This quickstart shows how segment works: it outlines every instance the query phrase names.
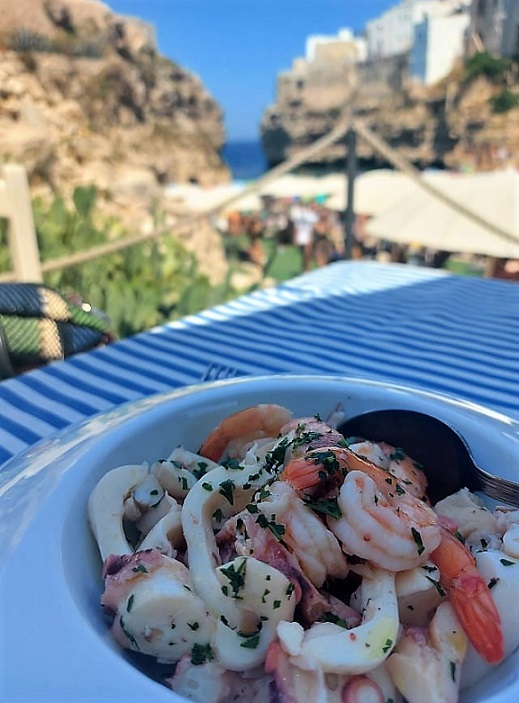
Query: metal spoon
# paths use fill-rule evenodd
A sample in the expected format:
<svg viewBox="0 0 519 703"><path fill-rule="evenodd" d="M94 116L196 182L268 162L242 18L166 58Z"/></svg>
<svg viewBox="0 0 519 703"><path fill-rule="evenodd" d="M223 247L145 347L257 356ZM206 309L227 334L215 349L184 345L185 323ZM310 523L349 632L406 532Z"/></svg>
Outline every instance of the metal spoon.
<svg viewBox="0 0 519 703"><path fill-rule="evenodd" d="M428 480L428 495L433 505L439 500L465 487L472 491L478 491L494 499L519 507L519 483L496 476L477 466L464 439L452 428L438 419L423 413L407 410L379 410L365 413L344 421L337 429L346 437L361 437L370 441L384 441L401 448L422 465Z"/></svg>

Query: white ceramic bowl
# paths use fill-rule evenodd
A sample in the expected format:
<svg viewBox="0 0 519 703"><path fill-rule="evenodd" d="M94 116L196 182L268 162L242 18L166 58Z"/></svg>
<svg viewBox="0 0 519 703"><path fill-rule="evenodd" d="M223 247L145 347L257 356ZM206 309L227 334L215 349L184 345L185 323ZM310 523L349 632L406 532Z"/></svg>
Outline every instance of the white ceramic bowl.
<svg viewBox="0 0 519 703"><path fill-rule="evenodd" d="M431 413L461 432L471 447L476 460L482 467L519 479L519 422L469 403L408 388L346 378L303 376L274 376L222 381L184 389L126 405L97 417L80 426L57 434L8 463L0 475L0 702L5 703L39 703L45 699L54 703L145 703L173 703L184 700L140 671L113 641L100 612L101 564L87 521L87 500L91 491L105 471L123 464L157 460L178 444L196 450L207 432L223 417L251 404L272 402L286 405L298 416L329 413L339 401L348 417L368 410L389 408L412 409ZM511 703L519 699L518 651L478 685L462 694L463 703L488 702Z"/></svg>

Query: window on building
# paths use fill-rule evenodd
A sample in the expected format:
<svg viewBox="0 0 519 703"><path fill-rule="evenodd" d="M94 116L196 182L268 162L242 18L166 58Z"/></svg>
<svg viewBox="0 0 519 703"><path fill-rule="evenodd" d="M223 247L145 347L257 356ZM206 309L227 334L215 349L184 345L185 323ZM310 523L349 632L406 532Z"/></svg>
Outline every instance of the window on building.
<svg viewBox="0 0 519 703"><path fill-rule="evenodd" d="M304 82L302 79L298 79L296 83L296 87L298 90L302 90L304 87Z"/></svg>

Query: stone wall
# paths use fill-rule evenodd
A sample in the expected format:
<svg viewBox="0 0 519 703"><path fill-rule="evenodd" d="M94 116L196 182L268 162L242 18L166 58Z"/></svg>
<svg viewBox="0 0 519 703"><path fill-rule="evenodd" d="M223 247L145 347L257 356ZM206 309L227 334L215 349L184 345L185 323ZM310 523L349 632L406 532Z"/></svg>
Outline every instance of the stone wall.
<svg viewBox="0 0 519 703"><path fill-rule="evenodd" d="M372 100L379 101L390 96L396 92L402 90L408 78L409 72L409 53L391 57L381 60L372 60L357 64L357 95L364 100Z"/></svg>

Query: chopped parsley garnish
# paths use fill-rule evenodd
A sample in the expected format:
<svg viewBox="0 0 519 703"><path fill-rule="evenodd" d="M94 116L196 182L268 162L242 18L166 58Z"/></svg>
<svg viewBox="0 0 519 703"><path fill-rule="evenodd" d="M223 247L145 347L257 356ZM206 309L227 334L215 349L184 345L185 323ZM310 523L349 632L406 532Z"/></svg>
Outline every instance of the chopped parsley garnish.
<svg viewBox="0 0 519 703"><path fill-rule="evenodd" d="M388 638L385 643L382 649L383 653L387 653L392 646L393 644L393 640Z"/></svg>
<svg viewBox="0 0 519 703"><path fill-rule="evenodd" d="M248 503L245 507L246 509L249 513L254 514L259 512L258 509L257 505L253 503L249 504Z"/></svg>
<svg viewBox="0 0 519 703"><path fill-rule="evenodd" d="M208 661L212 661L213 656L210 644L202 645L198 644L194 644L191 651L191 663L195 666L201 665Z"/></svg>
<svg viewBox="0 0 519 703"><path fill-rule="evenodd" d="M260 525L260 527L264 528L269 529L278 541L282 541L282 538L285 533L285 529L284 525L276 523L274 520L269 521L264 514L260 514L256 520L256 523Z"/></svg>
<svg viewBox="0 0 519 703"><path fill-rule="evenodd" d="M194 468L192 471L193 475L198 481L207 471L208 466L207 462L202 461L197 463L198 468Z"/></svg>
<svg viewBox="0 0 519 703"><path fill-rule="evenodd" d="M340 519L342 515L336 498L316 500L311 498L303 498L303 502L315 512L330 516L336 519Z"/></svg>
<svg viewBox="0 0 519 703"><path fill-rule="evenodd" d="M219 493L226 498L227 501L233 506L234 500L233 490L235 485L233 481L228 479L219 484L220 488Z"/></svg>
<svg viewBox="0 0 519 703"><path fill-rule="evenodd" d="M292 442L292 446L294 450L302 446L310 445L312 441L319 440L323 436L321 433L313 431L302 431ZM298 428L298 432L301 428Z"/></svg>
<svg viewBox="0 0 519 703"><path fill-rule="evenodd" d="M446 594L445 590L444 590L439 582L429 576L426 576L427 580L429 580L434 586L438 592L440 596L444 597Z"/></svg>
<svg viewBox="0 0 519 703"><path fill-rule="evenodd" d="M420 555L425 551L425 549L422 538L420 532L413 527L411 527L411 532L414 540L417 546L417 550L419 556Z"/></svg>
<svg viewBox="0 0 519 703"><path fill-rule="evenodd" d="M247 564L246 559L243 559L236 570L234 564L232 564L226 568L221 568L220 571L229 581L232 592L232 596L237 599L240 598L239 593L244 586L245 582L246 564Z"/></svg>
<svg viewBox="0 0 519 703"><path fill-rule="evenodd" d="M456 663L452 661L450 661L450 669L452 681L455 682L456 680Z"/></svg>
<svg viewBox="0 0 519 703"><path fill-rule="evenodd" d="M404 488L397 483L395 486L395 491L397 495L402 495L406 492Z"/></svg>
<svg viewBox="0 0 519 703"><path fill-rule="evenodd" d="M137 566L132 568L132 571L136 573L148 573L147 567L142 564L140 564Z"/></svg>
<svg viewBox="0 0 519 703"><path fill-rule="evenodd" d="M283 438L271 451L266 454L265 461L265 467L268 472L271 473L278 470L284 463L286 453L289 443L287 438Z"/></svg>
<svg viewBox="0 0 519 703"><path fill-rule="evenodd" d="M395 448L395 450L389 456L390 460L398 462L407 458L407 455L402 448Z"/></svg>
<svg viewBox="0 0 519 703"><path fill-rule="evenodd" d="M128 599L126 609L128 613L131 611L133 605L134 599L134 595L132 594Z"/></svg>
<svg viewBox="0 0 519 703"><path fill-rule="evenodd" d="M207 482L203 482L201 485L204 490L209 491L209 492L213 490L213 487L211 483Z"/></svg>
<svg viewBox="0 0 519 703"><path fill-rule="evenodd" d="M239 635L245 638L244 642L240 643L240 647L246 648L253 649L257 648L259 641L260 636L259 633L255 633L252 635L245 635L241 634Z"/></svg>
<svg viewBox="0 0 519 703"><path fill-rule="evenodd" d="M288 597L290 597L294 591L294 587L295 588L293 583L289 583L289 584L287 587L285 592Z"/></svg>
<svg viewBox="0 0 519 703"><path fill-rule="evenodd" d="M487 585L487 586L489 590L493 588L499 582L499 578L494 578L494 577L490 579Z"/></svg>
<svg viewBox="0 0 519 703"><path fill-rule="evenodd" d="M278 609L281 605L281 601L279 600L274 600L273 603L273 609Z"/></svg>
<svg viewBox="0 0 519 703"><path fill-rule="evenodd" d="M319 471L318 475L323 480L336 474L340 467L339 463L333 452L328 450L317 452L312 454L312 458L316 465L321 465L324 471Z"/></svg>
<svg viewBox="0 0 519 703"><path fill-rule="evenodd" d="M233 470L243 470L243 467L237 459L233 458L232 458L223 463L225 467L225 468Z"/></svg>
<svg viewBox="0 0 519 703"><path fill-rule="evenodd" d="M125 624L122 616L120 616L119 621L120 626L122 631L133 646L137 651L140 651L140 648L134 636L129 632L125 629Z"/></svg>
<svg viewBox="0 0 519 703"><path fill-rule="evenodd" d="M453 534L460 542L464 544L465 543L465 539L463 535L457 530Z"/></svg>
<svg viewBox="0 0 519 703"><path fill-rule="evenodd" d="M200 626L198 622L193 622L195 623L187 623L189 627L192 631L194 631L198 630Z"/></svg>
<svg viewBox="0 0 519 703"><path fill-rule="evenodd" d="M150 491L150 495L155 496L159 494L159 493L158 489L154 489Z"/></svg>
<svg viewBox="0 0 519 703"><path fill-rule="evenodd" d="M223 520L223 514L221 510L221 509L218 508L213 514L212 517L213 517L215 521L220 522Z"/></svg>
<svg viewBox="0 0 519 703"><path fill-rule="evenodd" d="M503 566L509 566L514 565L517 563L512 561L502 558L501 557L500 562Z"/></svg>
<svg viewBox="0 0 519 703"><path fill-rule="evenodd" d="M323 616L323 621L332 623L337 625L345 629L349 629L347 622L330 611L326 611Z"/></svg>

